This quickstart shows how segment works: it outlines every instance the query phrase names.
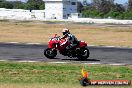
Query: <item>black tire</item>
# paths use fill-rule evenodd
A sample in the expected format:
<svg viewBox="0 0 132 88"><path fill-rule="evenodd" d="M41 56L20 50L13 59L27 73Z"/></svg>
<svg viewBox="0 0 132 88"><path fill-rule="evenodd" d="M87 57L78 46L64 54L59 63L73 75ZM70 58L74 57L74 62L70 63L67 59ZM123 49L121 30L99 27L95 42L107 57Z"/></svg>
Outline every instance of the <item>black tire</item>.
<svg viewBox="0 0 132 88"><path fill-rule="evenodd" d="M53 50L49 48L48 48L44 50L44 54L47 58L51 59L55 58L57 54L57 50Z"/></svg>
<svg viewBox="0 0 132 88"><path fill-rule="evenodd" d="M87 86L91 84L90 80L88 78L82 77L84 78L81 78L80 82L81 86Z"/></svg>
<svg viewBox="0 0 132 88"><path fill-rule="evenodd" d="M90 53L88 48L83 48L81 49L80 50L80 51L77 56L78 59L81 60L87 60L88 56L89 58Z"/></svg>

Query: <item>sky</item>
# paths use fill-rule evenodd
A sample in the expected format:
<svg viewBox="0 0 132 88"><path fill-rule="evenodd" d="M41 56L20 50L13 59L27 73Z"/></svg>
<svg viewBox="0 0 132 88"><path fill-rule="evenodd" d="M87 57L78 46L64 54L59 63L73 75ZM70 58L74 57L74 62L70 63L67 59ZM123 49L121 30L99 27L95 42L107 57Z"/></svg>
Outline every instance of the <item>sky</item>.
<svg viewBox="0 0 132 88"><path fill-rule="evenodd" d="M115 0L116 3L124 4L125 3L129 1L127 0Z"/></svg>
<svg viewBox="0 0 132 88"><path fill-rule="evenodd" d="M115 3L124 4L129 1L127 0L115 0ZM92 0L85 0L89 2ZM80 1L85 1L83 0L77 0Z"/></svg>
<svg viewBox="0 0 132 88"><path fill-rule="evenodd" d="M129 0L115 0L116 3L123 4L127 2ZM28 0L18 0L18 1L21 1L24 2ZM17 0L6 0L9 1L17 1ZM92 0L87 0L88 2ZM82 0L77 0L80 1L84 1Z"/></svg>

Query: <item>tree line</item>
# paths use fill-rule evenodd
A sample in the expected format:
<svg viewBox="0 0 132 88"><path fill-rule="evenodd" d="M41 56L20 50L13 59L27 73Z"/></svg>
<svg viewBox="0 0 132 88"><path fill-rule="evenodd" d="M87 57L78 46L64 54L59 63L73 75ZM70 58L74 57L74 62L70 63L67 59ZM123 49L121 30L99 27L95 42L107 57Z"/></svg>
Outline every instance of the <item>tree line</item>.
<svg viewBox="0 0 132 88"><path fill-rule="evenodd" d="M114 0L92 0L92 3L89 4L87 3L86 2L84 6L82 3L78 3L78 8L79 12L81 12L85 17L98 18L108 18L123 19L128 19L132 20L132 0L128 0L128 3L124 4L124 5L116 3L114 3Z"/></svg>
<svg viewBox="0 0 132 88"><path fill-rule="evenodd" d="M122 4L114 3L114 0L90 0L93 2L89 3L88 3L84 0L84 3L78 2L78 12L81 12L82 13L84 17L97 18L108 18L123 19L128 19L132 20L132 0L128 0L128 3L123 5ZM45 8L45 2L44 4L43 0L29 0L25 3L19 1L15 1L11 2L10 0L10 2L5 0L0 0L0 8L15 9L19 9L34 10L44 10Z"/></svg>
<svg viewBox="0 0 132 88"><path fill-rule="evenodd" d="M25 3L24 3L20 1L12 1L0 0L0 8L14 9L20 9L33 10L44 10L45 8L45 2L44 4L43 0L29 0Z"/></svg>

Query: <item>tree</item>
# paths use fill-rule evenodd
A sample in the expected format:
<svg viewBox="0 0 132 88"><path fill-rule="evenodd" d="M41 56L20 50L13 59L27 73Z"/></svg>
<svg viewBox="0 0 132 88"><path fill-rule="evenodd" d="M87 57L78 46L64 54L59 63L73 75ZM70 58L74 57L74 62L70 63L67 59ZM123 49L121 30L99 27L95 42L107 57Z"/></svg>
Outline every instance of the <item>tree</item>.
<svg viewBox="0 0 132 88"><path fill-rule="evenodd" d="M104 16L107 18L108 17L117 18L120 14L120 12L117 12L112 10Z"/></svg>
<svg viewBox="0 0 132 88"><path fill-rule="evenodd" d="M95 8L95 9L104 14L107 14L111 9L114 5L114 0L93 0L93 5Z"/></svg>
<svg viewBox="0 0 132 88"><path fill-rule="evenodd" d="M132 20L132 10L131 10L124 12L123 16L124 14L124 19Z"/></svg>
<svg viewBox="0 0 132 88"><path fill-rule="evenodd" d="M23 3L19 1L15 1L11 3L13 4L13 9L24 9L25 6L24 3Z"/></svg>
<svg viewBox="0 0 132 88"><path fill-rule="evenodd" d="M32 9L37 10L44 9L45 7L44 1L42 0L28 0L28 3L27 1L25 9L31 9L34 10Z"/></svg>
<svg viewBox="0 0 132 88"><path fill-rule="evenodd" d="M0 0L0 8L4 8L11 9L13 8L13 6L11 2L8 2L4 0Z"/></svg>
<svg viewBox="0 0 132 88"><path fill-rule="evenodd" d="M3 4L4 0L0 0L0 8L3 8Z"/></svg>
<svg viewBox="0 0 132 88"><path fill-rule="evenodd" d="M95 18L96 17L100 17L99 14L99 12L95 10L90 11L92 10L90 10L86 10L88 11L84 11L82 12L85 17L90 17Z"/></svg>
<svg viewBox="0 0 132 88"><path fill-rule="evenodd" d="M93 5L97 11L98 9L99 11L100 3L101 5L101 0L92 0Z"/></svg>
<svg viewBox="0 0 132 88"><path fill-rule="evenodd" d="M116 12L121 12L119 13L125 12L125 7L123 5L119 4L116 3L113 7L112 10Z"/></svg>
<svg viewBox="0 0 132 88"><path fill-rule="evenodd" d="M129 0L128 3L128 10L132 10L132 0Z"/></svg>
<svg viewBox="0 0 132 88"><path fill-rule="evenodd" d="M80 11L80 14L83 8L83 6L81 2L77 2L77 9L79 13Z"/></svg>

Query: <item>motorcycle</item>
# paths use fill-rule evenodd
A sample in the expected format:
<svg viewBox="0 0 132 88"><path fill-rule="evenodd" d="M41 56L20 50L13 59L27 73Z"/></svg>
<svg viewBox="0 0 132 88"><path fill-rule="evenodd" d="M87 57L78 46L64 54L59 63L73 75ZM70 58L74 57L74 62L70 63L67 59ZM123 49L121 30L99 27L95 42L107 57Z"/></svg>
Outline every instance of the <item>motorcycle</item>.
<svg viewBox="0 0 132 88"><path fill-rule="evenodd" d="M47 48L44 50L44 54L47 58L52 59L56 57L57 53L58 50L59 52L59 53L65 56L67 56L71 58L78 58L80 60L87 60L88 56L89 58L90 53L88 48L87 47L87 43L84 41L79 41L79 43L76 47L76 48L71 50L67 50L66 47L71 43L67 42L65 43L67 44L61 45L67 40L65 39L61 39L59 35L58 37L56 33L54 36L54 37L49 40L48 44L48 48Z"/></svg>

